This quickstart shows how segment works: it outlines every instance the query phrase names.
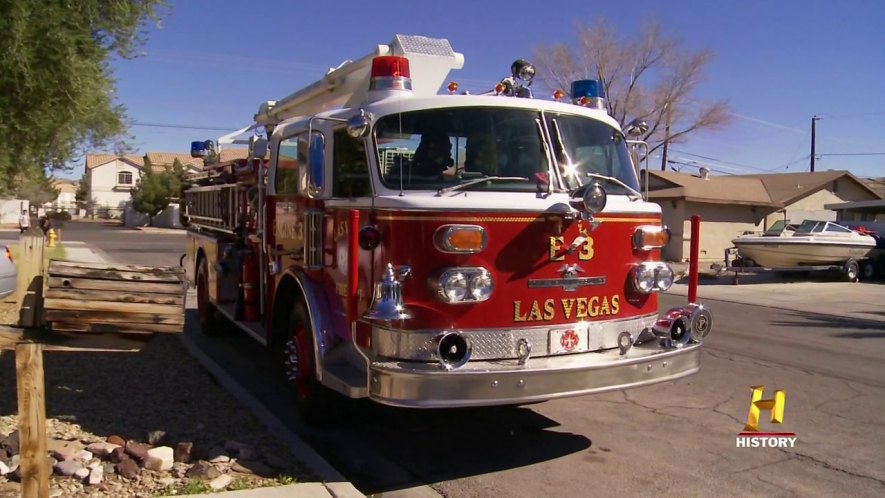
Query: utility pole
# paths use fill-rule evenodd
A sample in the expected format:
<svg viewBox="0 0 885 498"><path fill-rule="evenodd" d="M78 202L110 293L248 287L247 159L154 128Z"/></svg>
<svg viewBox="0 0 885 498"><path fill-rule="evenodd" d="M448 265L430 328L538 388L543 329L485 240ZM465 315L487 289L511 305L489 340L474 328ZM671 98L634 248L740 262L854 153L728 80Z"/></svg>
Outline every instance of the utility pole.
<svg viewBox="0 0 885 498"><path fill-rule="evenodd" d="M816 115L812 116L811 129L811 141L810 164L810 172L814 173L815 169L815 157L816 125L816 121L822 119Z"/></svg>
<svg viewBox="0 0 885 498"><path fill-rule="evenodd" d="M662 156L661 171L666 171L667 166L668 162L668 147L670 136L670 124L671 116L670 112L669 103L665 104L667 114L666 118L667 120L665 130L665 136L663 146Z"/></svg>

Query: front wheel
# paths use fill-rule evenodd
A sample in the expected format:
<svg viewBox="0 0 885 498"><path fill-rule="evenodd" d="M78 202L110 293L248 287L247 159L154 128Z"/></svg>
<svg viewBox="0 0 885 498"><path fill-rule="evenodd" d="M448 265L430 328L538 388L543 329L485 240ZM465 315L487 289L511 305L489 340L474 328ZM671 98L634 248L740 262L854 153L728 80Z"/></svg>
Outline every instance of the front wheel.
<svg viewBox="0 0 885 498"><path fill-rule="evenodd" d="M282 366L285 377L294 389L296 407L304 420L311 425L319 425L331 422L337 413L338 394L333 392L321 384L316 375L316 362L314 354L314 335L305 304L301 302L295 304L289 316L282 353Z"/></svg>
<svg viewBox="0 0 885 498"><path fill-rule="evenodd" d="M202 258L198 267L196 276L197 296L197 309L200 329L203 334L208 335L217 335L219 330L219 322L215 305L211 301L209 295L209 273L207 260Z"/></svg>

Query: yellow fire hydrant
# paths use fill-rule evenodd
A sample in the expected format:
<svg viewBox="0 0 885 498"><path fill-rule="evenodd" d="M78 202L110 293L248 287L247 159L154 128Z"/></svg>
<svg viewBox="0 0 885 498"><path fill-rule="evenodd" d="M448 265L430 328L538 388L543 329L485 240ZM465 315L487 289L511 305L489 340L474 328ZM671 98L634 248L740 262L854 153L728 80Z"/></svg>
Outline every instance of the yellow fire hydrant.
<svg viewBox="0 0 885 498"><path fill-rule="evenodd" d="M55 247L56 245L56 236L55 232L53 228L50 228L48 232L48 247Z"/></svg>

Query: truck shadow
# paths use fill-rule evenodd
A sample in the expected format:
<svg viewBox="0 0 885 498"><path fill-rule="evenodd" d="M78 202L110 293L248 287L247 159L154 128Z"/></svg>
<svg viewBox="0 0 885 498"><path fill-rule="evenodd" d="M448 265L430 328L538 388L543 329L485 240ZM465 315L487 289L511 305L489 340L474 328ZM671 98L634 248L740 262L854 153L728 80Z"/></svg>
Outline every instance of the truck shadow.
<svg viewBox="0 0 885 498"><path fill-rule="evenodd" d="M423 410L388 407L366 400L345 400L337 405L341 410L331 423L318 427L306 425L298 415L290 388L273 366L274 360L266 350L244 334L233 331L211 338L200 335L193 325L195 318L189 315L188 338L225 370L268 411L297 434L362 492L369 495L522 467L589 450L593 442L583 435L556 431L560 423L526 407L499 407Z"/></svg>

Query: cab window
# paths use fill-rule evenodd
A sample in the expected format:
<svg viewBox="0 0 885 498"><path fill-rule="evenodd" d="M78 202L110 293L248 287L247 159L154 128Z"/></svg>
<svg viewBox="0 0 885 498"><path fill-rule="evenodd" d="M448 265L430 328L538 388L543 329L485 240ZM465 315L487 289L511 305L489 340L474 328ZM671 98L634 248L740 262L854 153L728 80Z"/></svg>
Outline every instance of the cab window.
<svg viewBox="0 0 885 498"><path fill-rule="evenodd" d="M348 198L362 197L371 195L371 188L368 163L363 141L349 136L343 128L334 132L333 159L333 196Z"/></svg>

